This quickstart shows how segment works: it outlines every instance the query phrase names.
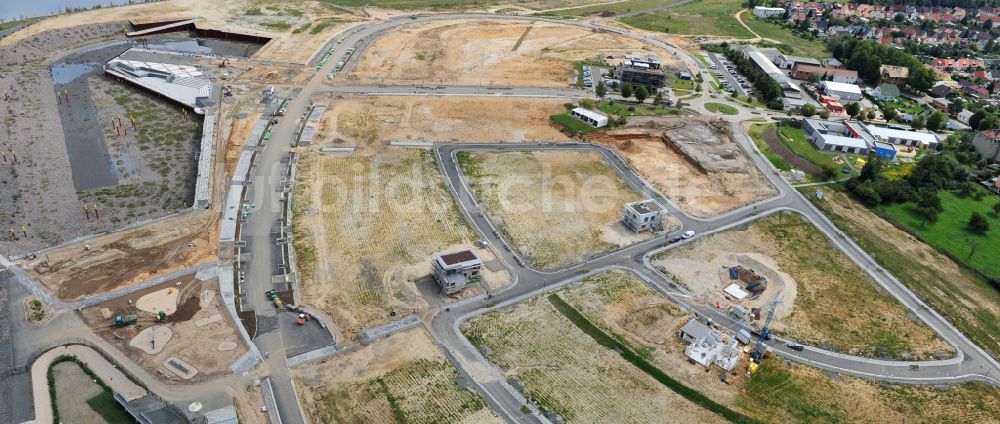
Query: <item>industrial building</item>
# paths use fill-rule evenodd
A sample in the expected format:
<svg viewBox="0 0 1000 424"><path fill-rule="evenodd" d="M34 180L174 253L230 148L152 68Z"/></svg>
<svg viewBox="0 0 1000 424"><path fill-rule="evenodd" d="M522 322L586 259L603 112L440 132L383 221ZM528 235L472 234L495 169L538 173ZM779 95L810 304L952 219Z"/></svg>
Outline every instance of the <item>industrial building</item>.
<svg viewBox="0 0 1000 424"><path fill-rule="evenodd" d="M592 126L597 127L607 126L608 122L608 117L593 111L581 107L577 107L571 110L570 115Z"/></svg>
<svg viewBox="0 0 1000 424"><path fill-rule="evenodd" d="M823 81L819 84L822 90L826 95L837 97L841 103L857 101L861 99L862 97L861 89L857 85L841 83L832 81Z"/></svg>
<svg viewBox="0 0 1000 424"><path fill-rule="evenodd" d="M655 231L662 229L662 222L666 212L661 206L652 200L643 200L625 204L623 208L623 213L622 222L634 232Z"/></svg>
<svg viewBox="0 0 1000 424"><path fill-rule="evenodd" d="M744 56L748 57L753 64L761 71L777 82L781 88L783 97L794 99L802 99L803 97L801 88L788 76L783 72L759 49L749 45L744 45L738 47Z"/></svg>
<svg viewBox="0 0 1000 424"><path fill-rule="evenodd" d="M778 68L787 69L791 69L797 65L805 65L820 66L821 64L819 60L813 58L780 54L773 61Z"/></svg>
<svg viewBox="0 0 1000 424"><path fill-rule="evenodd" d="M803 130L809 139L818 149L865 155L872 153L886 160L894 160L896 152L895 145L923 148L934 148L940 141L935 134L927 132L921 132L900 128L893 128L876 126L854 121L825 121L817 119L804 119L803 124Z"/></svg>
<svg viewBox="0 0 1000 424"><path fill-rule="evenodd" d="M707 368L714 364L727 371L731 371L737 364L742 357L742 351L739 346L739 342L736 337L727 334L719 330L714 329L696 319L692 319L679 330L678 335L687 345L685 349L685 355L691 360Z"/></svg>
<svg viewBox="0 0 1000 424"><path fill-rule="evenodd" d="M478 283L481 277L482 262L473 251L465 249L436 256L432 261L433 273L436 281L444 293L450 295L463 290L467 285Z"/></svg>
<svg viewBox="0 0 1000 424"><path fill-rule="evenodd" d="M810 75L815 74L819 76L820 80L829 80L840 83L849 84L853 84L857 83L858 75L856 71L845 69L841 69L805 64L797 63L792 68L792 74L794 78L801 80L806 80L810 78Z"/></svg>
<svg viewBox="0 0 1000 424"><path fill-rule="evenodd" d="M647 86L656 89L661 88L665 85L666 75L657 57L637 58L626 56L619 64L616 68L616 72L622 84L626 84Z"/></svg>
<svg viewBox="0 0 1000 424"><path fill-rule="evenodd" d="M975 150L986 160L991 163L996 163L1000 162L1000 131L996 130L987 130L977 133L972 142Z"/></svg>

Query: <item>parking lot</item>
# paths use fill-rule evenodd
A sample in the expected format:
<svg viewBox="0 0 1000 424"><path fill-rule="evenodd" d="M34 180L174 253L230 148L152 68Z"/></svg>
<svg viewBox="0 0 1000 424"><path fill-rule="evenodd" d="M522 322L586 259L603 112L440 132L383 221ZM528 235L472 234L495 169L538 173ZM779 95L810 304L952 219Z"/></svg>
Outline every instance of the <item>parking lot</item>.
<svg viewBox="0 0 1000 424"><path fill-rule="evenodd" d="M734 66L730 63L721 55L713 53L709 53L709 58L711 59L710 70L719 78L723 85L723 90L741 96L746 96L750 95L750 82L737 72Z"/></svg>

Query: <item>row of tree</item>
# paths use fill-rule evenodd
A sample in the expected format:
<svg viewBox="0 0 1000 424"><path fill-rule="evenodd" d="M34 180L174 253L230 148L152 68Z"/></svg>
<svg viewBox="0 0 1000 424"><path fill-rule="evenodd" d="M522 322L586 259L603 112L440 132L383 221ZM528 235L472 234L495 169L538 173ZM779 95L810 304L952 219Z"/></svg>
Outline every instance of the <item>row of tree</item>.
<svg viewBox="0 0 1000 424"><path fill-rule="evenodd" d="M727 43L723 43L724 54L730 62L734 64L740 73L753 83L754 87L757 91L760 98L769 108L777 110L783 109L782 90L780 86L776 81L759 69L745 56L741 52L729 47Z"/></svg>
<svg viewBox="0 0 1000 424"><path fill-rule="evenodd" d="M902 66L910 69L907 84L916 91L928 91L938 79L935 74L909 53L878 43L866 40L862 40L852 37L834 37L828 43L828 48L838 60L845 64L847 68L857 71L860 77L866 81L873 84L878 83L881 77L880 72L882 65Z"/></svg>

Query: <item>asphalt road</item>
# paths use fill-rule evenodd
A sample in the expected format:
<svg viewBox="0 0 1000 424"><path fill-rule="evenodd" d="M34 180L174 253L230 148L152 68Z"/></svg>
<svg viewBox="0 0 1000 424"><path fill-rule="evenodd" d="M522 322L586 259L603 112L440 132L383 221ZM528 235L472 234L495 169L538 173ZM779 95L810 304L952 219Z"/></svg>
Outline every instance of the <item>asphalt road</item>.
<svg viewBox="0 0 1000 424"><path fill-rule="evenodd" d="M744 324L733 321L724 311L692 305L682 290L671 288L667 278L648 266L648 258L663 248L663 237L646 240L559 270L539 271L518 265L515 252L502 249L503 241L493 234L492 224L484 217L451 158L457 150L583 149L600 151L633 187L656 199L681 220L684 230L695 230L699 237L738 225L766 213L784 210L799 213L811 221L879 284L937 332L960 353L953 359L915 363L851 357L810 347L801 352L790 351L777 339L770 347L779 355L824 369L882 380L911 383L948 383L977 380L1000 385L995 376L1000 369L996 361L972 343L889 274L874 264L870 257L832 225L820 212L788 185L755 148L743 132L736 127L737 141L781 193L776 197L707 220L686 215L654 191L609 150L587 145L435 145L441 168L459 204L462 213L512 273L514 284L499 292L491 293L489 304L508 305L585 276L584 270L630 269L683 306L710 317L727 328L741 328ZM257 205L242 230L252 256L247 274L247 295L256 311L264 316L275 313L263 293L270 288L270 278L275 271L275 247L270 232L281 213L276 190L281 177L281 162L288 152L295 129L294 119L307 109L309 96L332 92L368 95L507 95L578 98L583 92L540 88L330 86L324 78L348 48L361 45L353 60L361 56L363 48L374 38L400 25L437 20L485 18L544 21L612 32L653 43L674 53L694 72L701 67L692 55L658 40L594 22L579 22L520 16L449 14L397 18L362 24L345 32L346 42L334 46L331 58L287 105L287 115L274 126L268 147L260 154L253 172L253 202ZM491 310L480 296L451 305L432 318L431 331L464 376L507 421L527 422L538 421L540 417L520 412L524 400L457 330L460 323L470 317ZM305 422L284 361L289 347L300 346L300 341L285 341L281 330L260 335L254 340L268 364L262 369L271 378L282 423ZM15 363L25 360L32 351L80 337L82 325L72 314L63 314L49 326L30 329L11 324ZM179 406L191 399L215 399L227 385L244 384L248 377L228 376L197 385L175 387L161 384L149 376L151 390ZM91 334L84 335L138 376L149 375ZM740 106L740 114L726 119L745 119L749 114Z"/></svg>

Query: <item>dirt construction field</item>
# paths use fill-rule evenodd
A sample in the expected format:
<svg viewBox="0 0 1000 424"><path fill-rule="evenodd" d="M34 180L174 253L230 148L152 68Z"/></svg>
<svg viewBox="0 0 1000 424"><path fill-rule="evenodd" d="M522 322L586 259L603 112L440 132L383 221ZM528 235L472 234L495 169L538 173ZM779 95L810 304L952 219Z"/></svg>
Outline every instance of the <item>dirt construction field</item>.
<svg viewBox="0 0 1000 424"><path fill-rule="evenodd" d="M670 53L618 35L596 32L558 24L478 20L474 21L444 21L409 25L396 29L375 41L349 75L340 77L363 83L430 84L567 87L573 84L573 61L601 60L610 54L617 58L626 54L646 56L655 55L668 67L678 67Z"/></svg>
<svg viewBox="0 0 1000 424"><path fill-rule="evenodd" d="M97 237L82 243L76 243L52 250L34 259L26 259L18 263L33 277L39 281L52 293L64 301L77 300L87 296L127 286L134 283L210 261L216 260L218 232L216 228L218 216L216 211L191 211L139 228Z"/></svg>
<svg viewBox="0 0 1000 424"><path fill-rule="evenodd" d="M167 381L178 381L182 379L162 364L173 356L179 358L197 369L197 374L191 379L184 382L198 382L229 372L229 367L247 351L218 294L218 285L216 277L201 281L191 274L154 287L84 309L80 312L89 327L150 372ZM165 323L156 323L154 314L138 310L129 304L130 299L135 304L138 299L161 292L172 288L177 294L175 312L168 315ZM116 314L136 314L140 318L137 325L124 328L114 328L113 321ZM158 338L151 340L142 331L155 326L161 329L156 331Z"/></svg>
<svg viewBox="0 0 1000 424"><path fill-rule="evenodd" d="M691 215L702 217L714 216L776 195L777 191L743 153L728 134L728 126L721 129L711 123L701 120L665 118L640 127L622 128L589 134L588 138L591 142L615 147L634 169L680 208ZM680 149L670 147L671 142L688 149L690 156L686 156Z"/></svg>
<svg viewBox="0 0 1000 424"><path fill-rule="evenodd" d="M430 263L433 255L472 245L473 235L460 214L437 169L434 158L429 150L375 147L349 156L309 154L301 160L296 178L293 231L303 299L326 312L347 337L369 328L427 308L429 303L417 284L424 284L431 272ZM484 270L484 284L466 289L464 295L481 292L486 286L497 287L508 281L506 271L495 272ZM476 249L485 263L494 259L487 250Z"/></svg>
<svg viewBox="0 0 1000 424"><path fill-rule="evenodd" d="M584 260L588 256L648 237L651 233L635 235L620 222L623 204L641 199L640 195L631 189L612 166L607 163L601 155L595 152L521 152L470 154L462 152L459 156L460 165L477 197L482 200L493 222L520 253L536 268L555 268Z"/></svg>
<svg viewBox="0 0 1000 424"><path fill-rule="evenodd" d="M954 352L932 330L917 320L890 295L884 294L870 278L813 226L798 215L780 213L759 219L743 227L716 234L686 246L669 250L655 259L654 264L686 286L698 300L726 308L733 304L722 296L722 290L729 285L728 272L723 273L723 267L742 265L758 270L768 279L768 289L760 296L765 299L780 297L781 301L773 326L774 331L800 342L850 354L881 358L910 359L951 356Z"/></svg>
<svg viewBox="0 0 1000 424"><path fill-rule="evenodd" d="M563 102L558 99L512 99L489 97L372 97L347 97L333 101L317 128L313 144L362 144L387 140L441 142L458 141L496 142L559 141L567 140L566 136L550 123L549 115L564 112Z"/></svg>
<svg viewBox="0 0 1000 424"><path fill-rule="evenodd" d="M458 373L445 358L423 328L414 328L376 341L356 351L347 353L319 363L302 366L292 371L306 415L315 423L397 422L402 423L461 423L472 424L501 423L477 394L458 385Z"/></svg>
<svg viewBox="0 0 1000 424"><path fill-rule="evenodd" d="M670 390L624 359L616 352L600 345L555 309L545 297L538 297L524 302L505 312L494 312L472 319L463 330L471 342L485 352L490 361L497 365L511 384L523 386L523 393L545 411L557 414L570 423L664 422L666 416L670 422L725 422L722 418L698 406ZM671 314L668 310L653 313Z"/></svg>

